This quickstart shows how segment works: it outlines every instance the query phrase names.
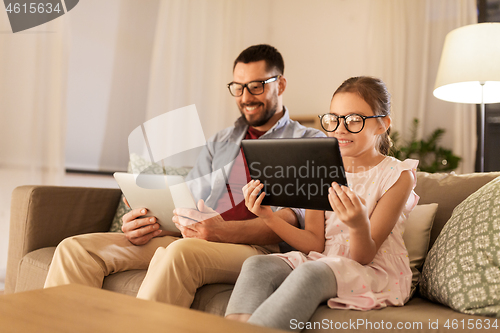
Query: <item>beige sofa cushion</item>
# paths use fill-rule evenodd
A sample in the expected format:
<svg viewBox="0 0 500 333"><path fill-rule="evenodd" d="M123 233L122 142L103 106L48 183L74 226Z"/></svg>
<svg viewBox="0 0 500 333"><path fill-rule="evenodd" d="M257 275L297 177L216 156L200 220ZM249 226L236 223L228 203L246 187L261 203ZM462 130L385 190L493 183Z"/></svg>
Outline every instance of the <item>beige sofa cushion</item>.
<svg viewBox="0 0 500 333"><path fill-rule="evenodd" d="M25 255L22 259L19 266L19 273L15 288L15 292L20 292L43 288L50 264L55 251L55 247L48 247L33 251Z"/></svg>
<svg viewBox="0 0 500 333"><path fill-rule="evenodd" d="M422 172L417 172L417 185L414 191L421 197L419 204L439 203L439 207L435 217L433 226L431 231L431 235L429 247L431 248L444 225L452 215L453 209L467 197L474 192L487 183L500 175L500 172L478 173L459 175L452 173L437 173L433 174Z"/></svg>
<svg viewBox="0 0 500 333"><path fill-rule="evenodd" d="M485 317L465 315L455 311L447 307L417 297L412 299L402 307L387 307L379 310L363 311L336 309L330 309L325 305L321 305L315 312L309 321L312 324L316 324L316 328L312 327L301 332L305 333L318 332L318 333L337 332L374 332L398 332L413 333L422 332L445 333L474 332L482 332L484 330L451 329L451 323L471 320L475 323L478 321L484 322ZM495 332L494 328L483 332ZM447 322L450 328L444 327Z"/></svg>
<svg viewBox="0 0 500 333"><path fill-rule="evenodd" d="M53 255L55 251L55 247L48 247L33 251L24 256L21 261L19 267L20 272L15 288L15 292L20 292L43 288ZM233 288L233 284L209 284L198 289L191 308L222 316L224 315L227 304ZM105 278L103 284L104 289L124 294L135 297L146 274L146 270L131 270L110 275Z"/></svg>
<svg viewBox="0 0 500 333"><path fill-rule="evenodd" d="M21 292L30 290L43 288L56 247L48 247L33 251L25 255L20 262L19 269L20 273L16 285L15 292ZM142 282L146 274L146 270L132 270L110 275L105 278L103 284L103 289L117 292L129 295L135 297Z"/></svg>
<svg viewBox="0 0 500 333"><path fill-rule="evenodd" d="M102 288L108 290L128 295L135 297L137 294L140 286L146 274L146 270L131 270L113 274L105 277Z"/></svg>
<svg viewBox="0 0 500 333"><path fill-rule="evenodd" d="M412 285L410 295L413 295L416 290L421 274L420 272L427 254L429 247L430 235L434 219L438 208L438 204L428 204L426 205L417 205L410 214L407 221L405 223L405 230L403 235L403 239L408 252L408 254L410 261L410 267L412 271Z"/></svg>

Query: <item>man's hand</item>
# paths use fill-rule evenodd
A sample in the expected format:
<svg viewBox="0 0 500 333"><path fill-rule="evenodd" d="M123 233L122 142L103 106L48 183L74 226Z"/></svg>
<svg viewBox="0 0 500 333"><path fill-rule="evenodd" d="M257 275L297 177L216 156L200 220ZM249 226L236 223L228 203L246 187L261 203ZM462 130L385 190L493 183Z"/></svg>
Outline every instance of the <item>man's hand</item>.
<svg viewBox="0 0 500 333"><path fill-rule="evenodd" d="M169 236L180 237L181 233L162 230L157 222L155 217L143 217L147 212L146 208L132 210L123 216L122 221L123 221L122 230L129 241L135 245L143 245L149 242L153 238L159 236ZM127 205L129 204L124 200Z"/></svg>
<svg viewBox="0 0 500 333"><path fill-rule="evenodd" d="M122 230L127 238L132 244L137 245L143 245L147 243L154 237L160 235L161 231L155 217L143 217L148 211L144 208L132 210L123 216L122 221L123 221Z"/></svg>
<svg viewBox="0 0 500 333"><path fill-rule="evenodd" d="M222 242L223 240L221 234L224 230L224 226L225 220L216 212L205 204L203 200L199 200L198 205L198 210L186 208L176 208L174 211L173 221L182 234L186 238L195 238L218 242Z"/></svg>

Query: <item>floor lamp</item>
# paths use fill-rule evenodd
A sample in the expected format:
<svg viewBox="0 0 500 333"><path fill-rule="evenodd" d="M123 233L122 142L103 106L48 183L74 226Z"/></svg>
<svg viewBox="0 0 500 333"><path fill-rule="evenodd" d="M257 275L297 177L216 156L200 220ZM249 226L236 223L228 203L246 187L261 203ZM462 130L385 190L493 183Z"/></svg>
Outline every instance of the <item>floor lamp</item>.
<svg viewBox="0 0 500 333"><path fill-rule="evenodd" d="M438 98L449 102L481 104L480 121L480 171L484 172L485 112L485 103L500 103L500 23L481 23L461 27L450 32L446 37L444 44L433 94Z"/></svg>

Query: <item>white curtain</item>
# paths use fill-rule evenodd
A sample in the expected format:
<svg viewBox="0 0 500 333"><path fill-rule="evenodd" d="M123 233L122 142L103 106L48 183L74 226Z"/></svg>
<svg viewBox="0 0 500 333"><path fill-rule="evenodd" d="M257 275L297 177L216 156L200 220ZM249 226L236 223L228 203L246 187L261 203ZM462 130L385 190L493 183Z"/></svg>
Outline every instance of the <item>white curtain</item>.
<svg viewBox="0 0 500 333"><path fill-rule="evenodd" d="M57 185L61 183L64 172L64 159L65 117L67 52L66 30L64 17L59 18L37 28L24 32L12 33L7 16L4 11L0 16L0 179L0 278L6 266L10 207L11 190L20 185L33 184L44 184Z"/></svg>
<svg viewBox="0 0 500 333"><path fill-rule="evenodd" d="M232 79L232 68L234 60L243 49L250 45L269 41L269 37L263 33L268 24L261 24L270 6L268 2L262 0L252 1L212 0L165 0L160 3L158 16L148 96L147 119L195 103L207 138L224 127L231 126L239 115L233 99L225 87ZM250 17L258 18L253 22L248 21ZM250 34L246 33L249 29L254 31Z"/></svg>
<svg viewBox="0 0 500 333"><path fill-rule="evenodd" d="M380 77L386 82L393 96L393 127L404 136L410 126L413 118L418 118L421 124L418 130L418 138L433 132L437 127L446 129L445 135L441 144L451 148L455 154L462 157L462 161L457 172L461 173L474 172L476 139L475 105L468 105L445 102L437 99L432 94L442 48L446 34L454 29L465 25L477 23L476 0L420 0L414 1L380 0L370 2L372 13L368 33L367 73Z"/></svg>

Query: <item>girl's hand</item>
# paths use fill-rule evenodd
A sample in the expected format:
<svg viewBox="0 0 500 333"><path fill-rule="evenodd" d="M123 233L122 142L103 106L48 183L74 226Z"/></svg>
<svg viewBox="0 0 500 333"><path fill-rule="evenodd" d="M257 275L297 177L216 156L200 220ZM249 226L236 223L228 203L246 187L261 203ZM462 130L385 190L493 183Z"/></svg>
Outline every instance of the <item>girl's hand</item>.
<svg viewBox="0 0 500 333"><path fill-rule="evenodd" d="M252 180L242 188L245 200L245 204L248 209L254 214L264 219L272 217L273 213L272 209L267 206L261 206L262 201L265 196L265 192L262 192L259 196L259 193L262 189L264 185L258 180Z"/></svg>
<svg viewBox="0 0 500 333"><path fill-rule="evenodd" d="M369 218L365 200L359 197L346 186L340 186L338 183L334 182L329 190L328 198L331 206L338 217L344 223L350 228L356 229L369 227Z"/></svg>

